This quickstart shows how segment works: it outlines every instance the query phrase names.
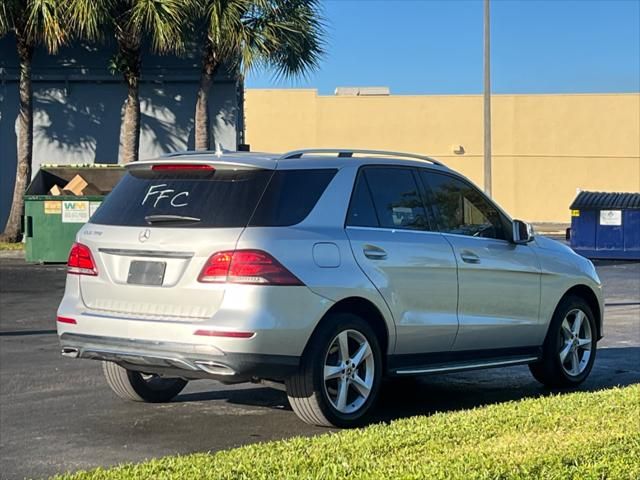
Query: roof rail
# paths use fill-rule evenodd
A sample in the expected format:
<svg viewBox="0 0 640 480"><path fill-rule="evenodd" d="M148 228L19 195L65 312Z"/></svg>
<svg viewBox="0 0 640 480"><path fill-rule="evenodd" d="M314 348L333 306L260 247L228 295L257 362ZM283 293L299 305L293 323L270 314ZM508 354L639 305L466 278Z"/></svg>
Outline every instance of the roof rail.
<svg viewBox="0 0 640 480"><path fill-rule="evenodd" d="M285 153L279 158L284 159L290 159L301 158L305 155L322 154L335 154L339 158L350 158L357 154L404 158L415 159L429 162L435 165L444 166L444 164L432 158L425 156L416 154L390 151L361 149L303 149L299 150L296 150Z"/></svg>

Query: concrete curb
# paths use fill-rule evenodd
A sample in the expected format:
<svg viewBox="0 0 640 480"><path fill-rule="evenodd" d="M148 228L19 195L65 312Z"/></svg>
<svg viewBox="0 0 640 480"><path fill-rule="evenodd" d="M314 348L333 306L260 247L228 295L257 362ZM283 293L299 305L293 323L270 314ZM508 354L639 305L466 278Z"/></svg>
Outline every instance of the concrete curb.
<svg viewBox="0 0 640 480"><path fill-rule="evenodd" d="M0 258L22 259L24 259L25 255L24 250L0 250Z"/></svg>
<svg viewBox="0 0 640 480"><path fill-rule="evenodd" d="M566 229L570 227L570 224L566 223L533 223L534 231L540 234L545 235L560 235L564 236L566 233Z"/></svg>

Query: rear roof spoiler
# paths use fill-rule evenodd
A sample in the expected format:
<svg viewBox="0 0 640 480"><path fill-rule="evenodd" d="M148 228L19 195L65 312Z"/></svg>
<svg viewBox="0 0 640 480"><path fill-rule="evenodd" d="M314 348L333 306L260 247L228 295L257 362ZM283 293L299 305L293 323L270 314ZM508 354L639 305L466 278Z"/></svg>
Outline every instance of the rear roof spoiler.
<svg viewBox="0 0 640 480"><path fill-rule="evenodd" d="M247 156L228 154L223 155L219 157L206 152L198 152L199 155L189 153L188 155L178 154L173 154L154 159L145 160L131 163L124 165L128 170L137 169L148 169L155 165L166 163L177 164L210 165L222 169L263 169L272 170L276 168L277 162L277 156Z"/></svg>

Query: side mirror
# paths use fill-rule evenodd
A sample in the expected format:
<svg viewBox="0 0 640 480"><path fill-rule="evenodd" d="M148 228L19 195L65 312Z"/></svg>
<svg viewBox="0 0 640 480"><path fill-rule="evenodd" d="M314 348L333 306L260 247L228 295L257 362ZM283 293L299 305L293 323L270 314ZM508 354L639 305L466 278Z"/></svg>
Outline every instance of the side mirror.
<svg viewBox="0 0 640 480"><path fill-rule="evenodd" d="M532 241L534 237L533 229L531 225L527 223L520 220L513 220L512 227L513 225L513 243L518 244L524 244L528 243Z"/></svg>

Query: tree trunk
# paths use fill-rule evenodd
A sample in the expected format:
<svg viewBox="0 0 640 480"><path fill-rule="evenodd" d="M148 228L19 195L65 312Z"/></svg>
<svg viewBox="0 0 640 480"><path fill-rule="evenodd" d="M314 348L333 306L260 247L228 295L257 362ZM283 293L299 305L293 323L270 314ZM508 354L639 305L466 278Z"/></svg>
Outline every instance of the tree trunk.
<svg viewBox="0 0 640 480"><path fill-rule="evenodd" d="M217 63L210 42L206 40L206 45L203 50L202 66L195 111L195 146L196 150L208 150L210 147L210 128L208 110L208 105L209 95L213 81L213 77L217 69Z"/></svg>
<svg viewBox="0 0 640 480"><path fill-rule="evenodd" d="M19 107L17 141L17 166L12 205L4 232L0 237L0 240L8 242L18 242L21 238L21 220L24 213L24 193L31 178L33 141L33 119L32 98L31 65L33 53L33 46L18 35L17 40L17 49L20 65L19 88Z"/></svg>
<svg viewBox="0 0 640 480"><path fill-rule="evenodd" d="M138 161L139 151L140 127L140 114L139 91L138 85L140 80L135 76L125 74L125 78L128 90L127 98L125 102L124 115L122 125L121 140L122 138L122 146L121 163L127 163Z"/></svg>
<svg viewBox="0 0 640 480"><path fill-rule="evenodd" d="M127 88L127 98L125 102L123 120L121 126L121 153L120 158L121 163L128 163L137 161L139 157L140 125L140 114L139 85L141 65L140 38L134 34L123 30L117 35L118 49L118 55L121 61L121 69Z"/></svg>

